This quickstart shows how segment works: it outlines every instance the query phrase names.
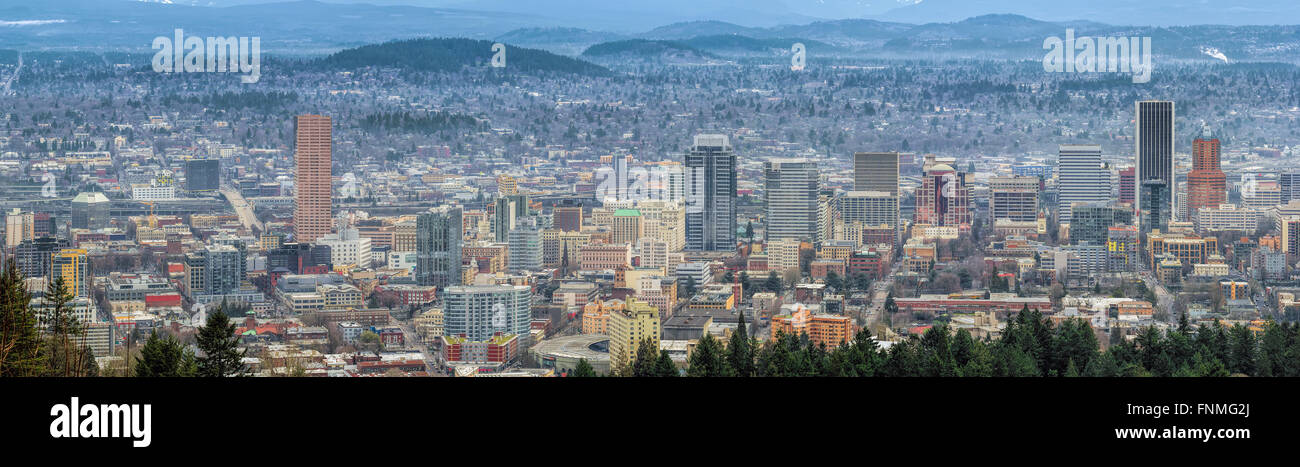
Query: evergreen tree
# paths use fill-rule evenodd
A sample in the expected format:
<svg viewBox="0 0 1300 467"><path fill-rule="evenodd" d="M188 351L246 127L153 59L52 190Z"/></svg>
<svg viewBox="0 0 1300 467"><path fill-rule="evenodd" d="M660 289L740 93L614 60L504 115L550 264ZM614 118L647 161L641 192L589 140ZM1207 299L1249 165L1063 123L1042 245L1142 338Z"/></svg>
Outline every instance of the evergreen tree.
<svg viewBox="0 0 1300 467"><path fill-rule="evenodd" d="M569 375L571 377L593 377L597 376L591 364L585 359L580 359L574 369Z"/></svg>
<svg viewBox="0 0 1300 467"><path fill-rule="evenodd" d="M135 366L135 377L191 377L197 374L197 360L193 352L185 348L175 337L168 335L161 337L154 331L141 349L140 357Z"/></svg>
<svg viewBox="0 0 1300 467"><path fill-rule="evenodd" d="M698 377L716 377L729 376L723 357L720 343L706 331L691 355L687 371L687 376Z"/></svg>
<svg viewBox="0 0 1300 467"><path fill-rule="evenodd" d="M10 377L35 376L40 374L43 368L41 357L42 340L39 333L37 315L30 306L31 296L27 291L21 274L17 269L15 260L11 258L6 262L5 272L0 277L0 377Z"/></svg>
<svg viewBox="0 0 1300 467"><path fill-rule="evenodd" d="M216 312L208 316L205 326L201 328L197 336L198 346L202 353L198 360L198 375L204 377L218 377L243 376L247 369L242 361L246 351L238 350L239 337L235 335L236 326L220 308Z"/></svg>
<svg viewBox="0 0 1300 467"><path fill-rule="evenodd" d="M659 354L658 350L651 340L646 339L641 341L638 347L637 354L632 366L632 372L631 376L638 377L652 377L657 376L657 358Z"/></svg>
<svg viewBox="0 0 1300 467"><path fill-rule="evenodd" d="M680 373L675 363L672 359L667 350L661 350L656 366L655 376L662 377L676 377L680 375Z"/></svg>
<svg viewBox="0 0 1300 467"><path fill-rule="evenodd" d="M739 313L737 329L732 333L726 351L726 359L735 376L744 377L753 376L755 369L752 342L749 337L743 312Z"/></svg>

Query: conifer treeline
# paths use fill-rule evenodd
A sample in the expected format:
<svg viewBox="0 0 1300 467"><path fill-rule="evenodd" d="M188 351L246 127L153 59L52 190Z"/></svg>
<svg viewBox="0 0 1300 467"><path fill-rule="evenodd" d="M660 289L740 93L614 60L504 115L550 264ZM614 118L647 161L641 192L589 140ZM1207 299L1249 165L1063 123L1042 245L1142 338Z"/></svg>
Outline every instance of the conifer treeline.
<svg viewBox="0 0 1300 467"><path fill-rule="evenodd" d="M1192 329L1184 315L1177 326L1162 332L1152 327L1145 328L1131 341L1112 334L1113 345L1103 352L1091 326L1085 321L1072 318L1054 326L1042 313L1026 308L1009 321L999 340L976 339L965 328L953 333L946 323L933 327L920 336L912 336L885 349L878 346L866 329L859 332L851 343L829 350L811 343L806 335L795 336L781 333L763 346L746 337L744 319L726 346L706 333L692 353L685 375L707 377L814 377L818 376L863 377L1113 377L1157 376L1161 377L1300 376L1300 325L1269 323L1261 335L1240 324L1228 328L1217 322ZM642 376L678 376L678 372L654 371L645 366L654 359L638 359L629 372L614 371L615 375ZM572 376L595 376L589 364L583 360Z"/></svg>

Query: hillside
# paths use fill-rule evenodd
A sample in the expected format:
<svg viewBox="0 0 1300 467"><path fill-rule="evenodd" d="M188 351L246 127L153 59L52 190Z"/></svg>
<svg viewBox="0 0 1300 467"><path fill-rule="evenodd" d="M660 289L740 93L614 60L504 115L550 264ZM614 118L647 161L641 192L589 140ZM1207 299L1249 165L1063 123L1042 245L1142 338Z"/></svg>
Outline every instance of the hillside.
<svg viewBox="0 0 1300 467"><path fill-rule="evenodd" d="M467 68L488 67L493 54L492 49L494 42L483 40L437 38L394 41L344 50L330 55L320 60L317 65L331 69L353 69L367 67L389 67L415 71L446 72L458 71ZM548 72L603 76L611 74L608 69L588 62L539 50L509 46L506 52L507 69L513 72L533 73Z"/></svg>

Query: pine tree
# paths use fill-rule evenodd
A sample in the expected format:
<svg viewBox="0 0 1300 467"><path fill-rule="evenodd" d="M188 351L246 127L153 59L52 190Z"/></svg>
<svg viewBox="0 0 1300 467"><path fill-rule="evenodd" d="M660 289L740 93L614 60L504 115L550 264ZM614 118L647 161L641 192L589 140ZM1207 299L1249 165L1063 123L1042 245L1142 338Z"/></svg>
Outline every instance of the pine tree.
<svg viewBox="0 0 1300 467"><path fill-rule="evenodd" d="M726 351L726 358L735 375L739 377L749 377L754 375L755 368L752 342L749 337L745 321L744 312L739 312L737 329L731 335Z"/></svg>
<svg viewBox="0 0 1300 467"><path fill-rule="evenodd" d="M11 258L6 263L5 271L0 277L0 377L38 376L43 368L41 357L41 348L42 342L37 325L37 317L35 312L30 306L31 297L24 285L23 277L17 268L15 260Z"/></svg>
<svg viewBox="0 0 1300 467"><path fill-rule="evenodd" d="M687 372L687 376L698 377L715 377L728 376L719 342L706 331L691 355Z"/></svg>
<svg viewBox="0 0 1300 467"><path fill-rule="evenodd" d="M191 350L185 348L175 337L168 335L161 337L154 331L141 349L140 357L135 366L135 377L193 377L197 372L197 360Z"/></svg>
<svg viewBox="0 0 1300 467"><path fill-rule="evenodd" d="M243 376L246 371L246 366L241 362L246 352L238 350L239 338L235 334L236 325L230 321L228 316L219 308L216 312L209 316L205 325L199 332L197 336L198 346L204 355L198 357L198 375L204 377L216 377Z"/></svg>
<svg viewBox="0 0 1300 467"><path fill-rule="evenodd" d="M656 366L655 375L659 377L676 377L680 375L680 373L675 363L672 359L667 350L661 350Z"/></svg>
<svg viewBox="0 0 1300 467"><path fill-rule="evenodd" d="M647 339L641 341L638 347L637 354L632 366L632 376L639 377L656 377L658 350L651 340Z"/></svg>
<svg viewBox="0 0 1300 467"><path fill-rule="evenodd" d="M52 373L61 373L64 377L79 376L84 376L82 369L86 368L85 357L79 349L75 347L76 337L84 336L84 328L75 314L75 310L71 309L68 305L75 297L68 288L64 277L60 276L48 283L44 298L44 303L50 310L50 336L55 339L59 347L59 351L50 353L48 361Z"/></svg>
<svg viewBox="0 0 1300 467"><path fill-rule="evenodd" d="M569 375L571 377L593 377L597 376L591 364L585 359L580 359L574 369Z"/></svg>

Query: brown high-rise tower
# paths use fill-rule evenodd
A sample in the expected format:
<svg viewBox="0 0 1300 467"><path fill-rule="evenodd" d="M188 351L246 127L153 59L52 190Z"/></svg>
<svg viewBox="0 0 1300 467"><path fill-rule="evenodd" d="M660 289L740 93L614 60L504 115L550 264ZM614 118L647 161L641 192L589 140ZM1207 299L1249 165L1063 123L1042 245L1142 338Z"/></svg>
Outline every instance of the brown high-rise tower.
<svg viewBox="0 0 1300 467"><path fill-rule="evenodd" d="M297 242L312 242L330 233L332 222L331 200L332 196L331 175L331 156L332 122L330 117L317 115L300 115L295 120L296 145L295 158L295 210L294 214L295 238Z"/></svg>
<svg viewBox="0 0 1300 467"><path fill-rule="evenodd" d="M1193 141L1193 170L1187 175L1188 195L1188 214L1195 218L1198 208L1217 208L1226 201L1226 177L1220 166L1220 141L1206 133Z"/></svg>

